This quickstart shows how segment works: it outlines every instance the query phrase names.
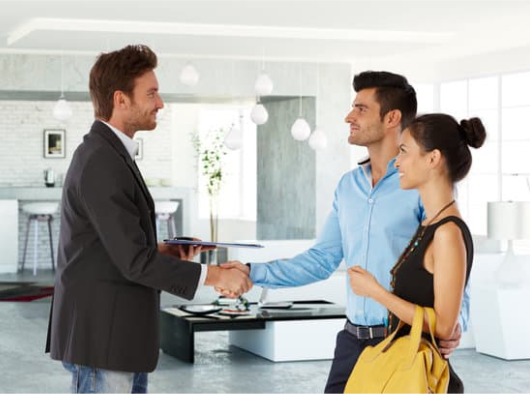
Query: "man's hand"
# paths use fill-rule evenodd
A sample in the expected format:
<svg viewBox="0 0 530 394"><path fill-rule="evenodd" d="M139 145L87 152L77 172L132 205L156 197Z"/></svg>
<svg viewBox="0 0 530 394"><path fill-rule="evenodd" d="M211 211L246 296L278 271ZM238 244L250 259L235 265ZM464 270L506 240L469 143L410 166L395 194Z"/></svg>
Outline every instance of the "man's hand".
<svg viewBox="0 0 530 394"><path fill-rule="evenodd" d="M239 261L228 261L220 265L220 267L224 269L234 269L238 270L244 274L248 276L249 276L250 272L250 268L245 264L244 264ZM239 296L238 295L228 290L219 287L215 287L215 290L224 296L230 298L236 298Z"/></svg>
<svg viewBox="0 0 530 394"><path fill-rule="evenodd" d="M158 243L158 249L160 253L166 255L176 257L181 260L186 260L191 261L195 256L201 252L201 246L185 245L178 245L162 243Z"/></svg>
<svg viewBox="0 0 530 394"><path fill-rule="evenodd" d="M454 331L451 337L447 340L439 340L439 347L440 351L444 358L448 359L451 354L458 346L462 335L460 323L457 323Z"/></svg>
<svg viewBox="0 0 530 394"><path fill-rule="evenodd" d="M158 248L159 252L163 254L179 258L181 260L186 260L191 261L197 255L202 252L203 252L215 249L215 246L211 246L187 245L179 245L173 244L159 243ZM192 241L202 241L198 238L184 237L180 238Z"/></svg>
<svg viewBox="0 0 530 394"><path fill-rule="evenodd" d="M237 269L230 269L213 266L208 266L207 276L205 282L206 285L214 286L217 291L230 298L236 298L250 290L253 285L247 275Z"/></svg>

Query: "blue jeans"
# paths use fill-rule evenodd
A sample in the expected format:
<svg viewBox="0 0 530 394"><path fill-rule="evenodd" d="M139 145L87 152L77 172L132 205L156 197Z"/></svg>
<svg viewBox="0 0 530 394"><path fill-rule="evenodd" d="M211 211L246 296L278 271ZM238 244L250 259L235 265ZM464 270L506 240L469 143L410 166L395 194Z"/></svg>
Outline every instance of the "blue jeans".
<svg viewBox="0 0 530 394"><path fill-rule="evenodd" d="M63 366L72 374L71 393L147 393L148 377L148 373L140 373L113 371L100 369L63 362Z"/></svg>

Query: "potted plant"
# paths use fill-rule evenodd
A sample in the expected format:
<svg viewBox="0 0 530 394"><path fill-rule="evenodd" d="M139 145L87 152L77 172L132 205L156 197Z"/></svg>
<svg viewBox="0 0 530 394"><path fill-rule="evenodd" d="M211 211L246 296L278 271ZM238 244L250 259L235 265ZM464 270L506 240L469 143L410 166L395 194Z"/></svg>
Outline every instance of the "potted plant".
<svg viewBox="0 0 530 394"><path fill-rule="evenodd" d="M223 159L227 152L224 144L225 130L221 128L209 131L202 139L197 131L192 134L192 143L198 158L199 168L205 181L206 190L209 199L210 217L210 240L217 243L218 237L218 223L219 201L219 196L224 179L223 164ZM215 253L210 253L210 264L216 256L216 251L211 251Z"/></svg>

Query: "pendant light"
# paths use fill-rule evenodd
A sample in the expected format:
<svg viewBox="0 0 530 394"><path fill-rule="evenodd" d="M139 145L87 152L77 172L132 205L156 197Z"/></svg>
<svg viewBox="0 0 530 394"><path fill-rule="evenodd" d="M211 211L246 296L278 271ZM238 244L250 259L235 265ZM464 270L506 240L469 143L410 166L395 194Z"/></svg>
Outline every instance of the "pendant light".
<svg viewBox="0 0 530 394"><path fill-rule="evenodd" d="M64 63L64 53L61 53L61 91L59 99L55 105L53 110L53 114L54 118L62 122L66 122L72 115L72 110L69 104L66 100L64 94L64 79L63 75Z"/></svg>
<svg viewBox="0 0 530 394"><path fill-rule="evenodd" d="M255 90L257 95L262 96L270 95L272 93L274 86L273 82L269 75L263 72L258 76L258 77L255 83Z"/></svg>
<svg viewBox="0 0 530 394"><path fill-rule="evenodd" d="M257 125L262 125L266 123L268 119L268 113L266 109L260 101L259 97L258 96L258 101L256 105L252 108L250 115L251 121Z"/></svg>
<svg viewBox="0 0 530 394"><path fill-rule="evenodd" d="M327 139L326 135L323 131L319 129L315 129L311 135L308 142L310 147L314 150L322 150L326 148L327 146Z"/></svg>
<svg viewBox="0 0 530 394"><path fill-rule="evenodd" d="M255 84L255 90L256 94L261 97L269 95L273 92L274 84L270 77L265 71L265 59L264 48L262 51L262 59L261 70L260 74L257 78Z"/></svg>
<svg viewBox="0 0 530 394"><path fill-rule="evenodd" d="M315 129L311 135L309 139L308 143L311 148L316 151L325 149L327 146L327 137L325 133L319 128L318 115L319 90L319 76L320 72L319 69L319 65L317 62L316 92L315 104L316 120L316 125Z"/></svg>
<svg viewBox="0 0 530 394"><path fill-rule="evenodd" d="M310 135L311 134L311 130L309 125L305 119L301 117L299 117L293 124L291 128L291 133L294 139L298 141L302 141L307 139Z"/></svg>
<svg viewBox="0 0 530 394"><path fill-rule="evenodd" d="M187 64L187 65L182 68L180 75L180 82L186 86L191 87L195 86L199 82L200 76L200 75L196 68L190 63Z"/></svg>
<svg viewBox="0 0 530 394"><path fill-rule="evenodd" d="M231 150L238 150L242 148L243 142L243 114L242 110L239 110L239 115L238 124L232 123L232 125L225 137L224 143L227 148Z"/></svg>
<svg viewBox="0 0 530 394"><path fill-rule="evenodd" d="M299 116L293 124L291 128L291 134L294 139L298 141L302 141L307 139L310 135L311 131L310 127L308 123L302 116L302 105L301 82L301 74L299 71Z"/></svg>

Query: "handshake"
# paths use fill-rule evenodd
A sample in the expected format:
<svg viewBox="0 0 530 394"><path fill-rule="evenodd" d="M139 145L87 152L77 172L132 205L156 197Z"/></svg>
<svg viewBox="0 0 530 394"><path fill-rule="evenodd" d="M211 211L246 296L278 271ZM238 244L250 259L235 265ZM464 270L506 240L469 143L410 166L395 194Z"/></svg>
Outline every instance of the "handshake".
<svg viewBox="0 0 530 394"><path fill-rule="evenodd" d="M227 297L232 298L237 298L251 289L253 285L252 281L249 278L250 268L239 261L229 261L218 266L208 266L208 270L205 282L205 285L214 286L215 290Z"/></svg>
<svg viewBox="0 0 530 394"><path fill-rule="evenodd" d="M232 298L237 298L251 289L253 284L249 278L250 268L239 261L229 261L219 266L209 265L205 282L205 285L213 286L218 292L227 297ZM195 256L202 252L215 249L215 247L209 246L205 247L190 245L180 245L160 243L158 249L160 253L178 258L182 260L192 261ZM200 241L198 238L186 237L180 237L180 239Z"/></svg>

